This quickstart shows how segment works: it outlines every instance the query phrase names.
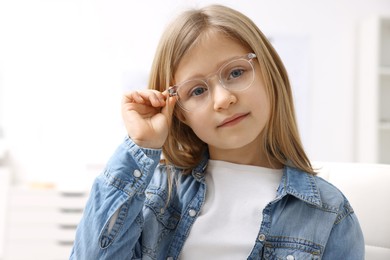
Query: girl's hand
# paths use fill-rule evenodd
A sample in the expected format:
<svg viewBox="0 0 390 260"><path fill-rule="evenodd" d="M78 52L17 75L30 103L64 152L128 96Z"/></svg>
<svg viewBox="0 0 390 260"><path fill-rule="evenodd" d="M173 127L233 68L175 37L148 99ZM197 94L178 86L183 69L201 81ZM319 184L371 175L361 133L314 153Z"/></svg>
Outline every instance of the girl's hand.
<svg viewBox="0 0 390 260"><path fill-rule="evenodd" d="M140 147L158 149L162 147L168 135L168 129L170 125L173 110L176 100L176 98L169 97L166 91L162 93L156 90L144 90L140 91L133 91L124 95L122 102L122 115L127 132L130 138Z"/></svg>

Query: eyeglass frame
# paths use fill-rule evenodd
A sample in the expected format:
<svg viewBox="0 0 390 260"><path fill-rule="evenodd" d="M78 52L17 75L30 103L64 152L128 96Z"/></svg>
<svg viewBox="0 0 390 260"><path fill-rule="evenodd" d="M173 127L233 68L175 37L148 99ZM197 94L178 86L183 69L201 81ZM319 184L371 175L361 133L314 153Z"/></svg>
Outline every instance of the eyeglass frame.
<svg viewBox="0 0 390 260"><path fill-rule="evenodd" d="M251 65L254 72L254 66L252 62L253 59L258 57L255 53L251 52L247 54L242 56L239 56L228 61L221 65L219 69L215 72L208 75L206 78L192 79L187 80L178 84L173 85L169 87L168 88L168 93L169 97L175 97L173 96L179 97L178 94L177 89L182 85L183 85L188 82L195 80L199 80L205 83L208 88L210 88L208 81L211 78L216 75L218 75L219 82L220 82L223 87L224 88L230 91L230 89L226 88L224 84L221 76L221 72L224 67L228 64L235 61L242 59L246 59ZM182 106L179 100L178 101L178 102L181 108L185 110L189 110ZM253 80L252 82L248 87L252 86ZM247 89L245 88L246 89L241 89L243 90Z"/></svg>

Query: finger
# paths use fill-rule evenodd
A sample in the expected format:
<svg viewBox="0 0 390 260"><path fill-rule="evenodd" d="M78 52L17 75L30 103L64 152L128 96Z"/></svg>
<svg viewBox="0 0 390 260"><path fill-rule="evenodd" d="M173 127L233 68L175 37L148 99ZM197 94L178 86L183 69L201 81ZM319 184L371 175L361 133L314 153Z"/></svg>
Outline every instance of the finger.
<svg viewBox="0 0 390 260"><path fill-rule="evenodd" d="M160 107L165 106L165 97L162 93L157 91L153 91L149 96L149 100L152 106L156 107Z"/></svg>
<svg viewBox="0 0 390 260"><path fill-rule="evenodd" d="M165 106L165 101L166 97L160 92L156 90L146 90L142 91L138 91L130 92L130 93L126 95L127 100L124 101L126 102L144 104L150 105L154 107L160 107Z"/></svg>
<svg viewBox="0 0 390 260"><path fill-rule="evenodd" d="M138 91L130 91L132 92L125 93L123 97L123 103L144 103L144 99L142 97L139 93Z"/></svg>
<svg viewBox="0 0 390 260"><path fill-rule="evenodd" d="M134 103L127 103L122 106L122 114L126 116L127 112L135 112L143 116L144 117L150 117L160 112L161 108L159 107L154 107L150 105Z"/></svg>

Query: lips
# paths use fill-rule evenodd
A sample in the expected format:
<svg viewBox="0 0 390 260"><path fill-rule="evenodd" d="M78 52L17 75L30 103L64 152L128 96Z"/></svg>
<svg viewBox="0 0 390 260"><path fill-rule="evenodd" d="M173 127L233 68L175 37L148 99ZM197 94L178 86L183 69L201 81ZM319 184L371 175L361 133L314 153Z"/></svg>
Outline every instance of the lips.
<svg viewBox="0 0 390 260"><path fill-rule="evenodd" d="M236 114L231 117L227 118L220 123L217 127L221 127L230 126L234 125L238 123L246 117L250 113L238 113L240 114Z"/></svg>

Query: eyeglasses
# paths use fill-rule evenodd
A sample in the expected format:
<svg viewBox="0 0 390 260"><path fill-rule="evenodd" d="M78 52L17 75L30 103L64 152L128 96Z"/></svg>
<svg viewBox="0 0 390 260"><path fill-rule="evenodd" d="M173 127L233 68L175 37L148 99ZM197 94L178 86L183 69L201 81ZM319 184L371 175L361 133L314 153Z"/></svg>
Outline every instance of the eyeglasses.
<svg viewBox="0 0 390 260"><path fill-rule="evenodd" d="M248 53L247 55L241 56L229 61L221 66L218 71L210 75L204 79L192 79L170 87L168 89L169 96L176 96L179 106L186 111L191 111L195 110L209 101L211 94L209 80L216 75L218 75L219 83L226 89L230 91L242 91L250 87L253 83L255 74L254 71L253 60L257 56L253 53Z"/></svg>

